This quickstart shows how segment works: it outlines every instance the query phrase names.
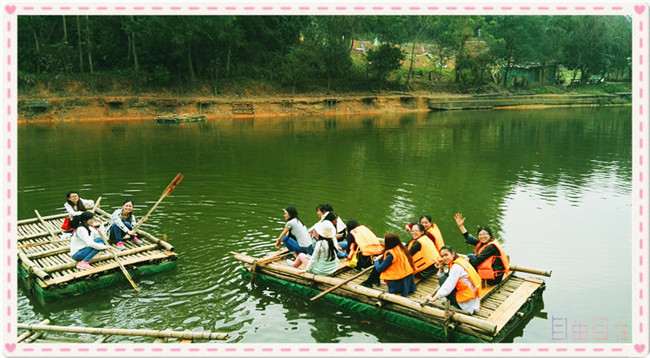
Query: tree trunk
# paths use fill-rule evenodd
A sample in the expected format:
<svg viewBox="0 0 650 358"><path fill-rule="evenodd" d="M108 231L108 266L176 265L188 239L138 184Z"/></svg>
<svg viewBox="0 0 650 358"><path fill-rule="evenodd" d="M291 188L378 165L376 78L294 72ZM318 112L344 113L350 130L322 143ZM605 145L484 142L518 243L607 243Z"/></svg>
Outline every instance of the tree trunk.
<svg viewBox="0 0 650 358"><path fill-rule="evenodd" d="M135 32L133 29L128 36L131 47L134 63L134 68L137 73L139 70L139 62L136 47ZM135 21L133 16L131 14L130 19L133 25L135 24Z"/></svg>
<svg viewBox="0 0 650 358"><path fill-rule="evenodd" d="M38 57L37 62L37 73L39 73L41 72L41 68L40 63L41 65L40 52L40 47L37 35L35 30L33 30L33 36L34 36L36 52Z"/></svg>
<svg viewBox="0 0 650 358"><path fill-rule="evenodd" d="M226 64L225 75L225 79L228 79L229 77L229 73L230 63L232 51L232 37L230 41L229 40L227 59Z"/></svg>
<svg viewBox="0 0 650 358"><path fill-rule="evenodd" d="M412 75L414 63L415 55L415 40L412 45L412 53L410 65L405 85L408 87L410 79Z"/></svg>
<svg viewBox="0 0 650 358"><path fill-rule="evenodd" d="M92 54L92 50L91 52L92 46L90 36L89 19L87 15L85 16L86 20L86 35L87 51L89 66L90 73L94 73L93 67Z"/></svg>
<svg viewBox="0 0 650 358"><path fill-rule="evenodd" d="M192 61L191 50L191 46L188 46L187 56L188 64L188 69L191 80L193 83L195 80L195 74Z"/></svg>
<svg viewBox="0 0 650 358"><path fill-rule="evenodd" d="M80 72L84 72L83 55L82 44L82 40L80 27L80 23L79 16L76 16L78 44L79 64Z"/></svg>
<svg viewBox="0 0 650 358"><path fill-rule="evenodd" d="M503 82L504 86L504 88L507 88L507 85L509 72L512 66L511 59L509 58L507 62L504 74Z"/></svg>
<svg viewBox="0 0 650 358"><path fill-rule="evenodd" d="M63 40L64 44L67 44L68 42L68 37L66 21L66 17L62 15L63 36Z"/></svg>

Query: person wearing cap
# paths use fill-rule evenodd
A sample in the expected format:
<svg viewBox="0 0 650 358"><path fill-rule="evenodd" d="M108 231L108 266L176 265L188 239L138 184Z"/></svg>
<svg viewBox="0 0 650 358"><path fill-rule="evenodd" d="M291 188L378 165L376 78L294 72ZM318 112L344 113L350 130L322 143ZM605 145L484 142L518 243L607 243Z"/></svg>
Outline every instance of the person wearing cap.
<svg viewBox="0 0 650 358"><path fill-rule="evenodd" d="M94 268L88 262L100 251L105 250L109 251L113 249L109 246L105 245L97 229L93 226L94 220L94 214L88 211L83 211L78 217L79 221L79 225L72 236L70 243L70 255L74 260L78 262L76 267L82 270ZM103 230L103 227L98 230Z"/></svg>
<svg viewBox="0 0 650 358"><path fill-rule="evenodd" d="M316 233L316 243L312 255L307 255L300 252L295 261L287 260L287 264L293 267L297 268L304 264L305 268L299 272L308 272L321 275L331 275L338 269L339 261L337 254L336 246L334 237L336 232L334 225L330 221L326 220L315 226L314 232Z"/></svg>

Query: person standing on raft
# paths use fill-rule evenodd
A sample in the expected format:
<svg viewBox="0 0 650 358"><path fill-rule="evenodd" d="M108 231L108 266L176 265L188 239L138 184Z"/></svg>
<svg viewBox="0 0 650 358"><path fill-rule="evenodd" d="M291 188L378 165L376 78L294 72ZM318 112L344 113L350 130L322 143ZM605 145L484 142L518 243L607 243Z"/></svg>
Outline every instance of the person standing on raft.
<svg viewBox="0 0 650 358"><path fill-rule="evenodd" d="M70 242L70 255L74 260L78 262L76 267L82 270L94 268L88 262L99 252L103 250L112 251L111 247L104 244L102 239L97 229L93 226L94 222L94 214L88 211L83 211L79 216L78 214L79 225L72 236ZM99 230L105 230L102 226Z"/></svg>
<svg viewBox="0 0 650 358"><path fill-rule="evenodd" d="M452 305L466 311L470 314L472 314L480 309L480 303L479 292L481 285L481 280L476 271L468 261L462 257L458 256L456 252L449 246L443 246L440 251L442 262L450 267L447 271L441 263L435 263L439 270L438 274L440 287L434 296L426 295L425 300L434 301L446 297Z"/></svg>
<svg viewBox="0 0 650 358"><path fill-rule="evenodd" d="M464 226L465 219L460 213L456 213L454 218L467 243L475 246L474 254L467 255L470 263L477 271L482 280L486 280L486 284L491 286L500 283L505 275L509 272L509 260L503 248L496 238L492 234L491 228L485 227L479 227L477 231L478 239L471 235Z"/></svg>

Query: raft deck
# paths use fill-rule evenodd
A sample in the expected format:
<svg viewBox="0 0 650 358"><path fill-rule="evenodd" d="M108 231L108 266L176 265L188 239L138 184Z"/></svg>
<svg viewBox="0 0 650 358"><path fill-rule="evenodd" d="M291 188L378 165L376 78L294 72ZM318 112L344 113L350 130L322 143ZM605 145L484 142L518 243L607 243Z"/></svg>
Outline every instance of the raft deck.
<svg viewBox="0 0 650 358"><path fill-rule="evenodd" d="M384 282L374 288L368 288L360 285L369 275L361 275L324 296L323 300L329 297L331 302L373 315L378 318L411 328L420 329L429 333L437 340L463 342L500 342L522 322L527 322L532 315L535 303L540 301L545 285L544 281L535 277L521 277L511 272L499 285L482 288L481 309L472 315L459 309L445 307L443 299L423 305L425 296L435 294L439 287L437 275L418 281L416 292L406 297L388 293L387 286ZM346 266L344 261L332 276L324 276L308 273L300 274L298 270L285 264L283 252L280 251L264 258L255 258L242 254L232 253L237 260L244 262L246 273L254 274L255 280L283 286L313 296L357 275L360 271Z"/></svg>
<svg viewBox="0 0 650 358"><path fill-rule="evenodd" d="M76 295L97 288L107 287L126 280L112 254L104 251L96 254L90 262L94 269L82 270L76 268L77 263L69 254L71 233L60 228L68 214L67 213L22 220L17 222L17 245L19 277L27 289L36 296L42 304L69 295ZM143 244L137 245L131 240L124 241L125 249L121 251L113 243L114 250L123 266L127 269L131 276L135 278L175 268L177 256L172 245L140 229L137 234ZM107 222L111 215L98 207L96 217Z"/></svg>

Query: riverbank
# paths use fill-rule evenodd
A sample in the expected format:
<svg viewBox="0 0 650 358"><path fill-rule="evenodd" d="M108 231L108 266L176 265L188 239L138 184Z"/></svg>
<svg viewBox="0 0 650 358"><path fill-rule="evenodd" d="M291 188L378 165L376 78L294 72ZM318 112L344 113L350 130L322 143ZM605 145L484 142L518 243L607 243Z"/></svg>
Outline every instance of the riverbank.
<svg viewBox="0 0 650 358"><path fill-rule="evenodd" d="M608 94L535 94L531 93L507 94L487 94L465 95L418 93L396 92L381 95L369 94L320 96L246 97L154 96L86 96L22 98L18 100L18 123L25 123L34 121L125 120L150 120L157 116L175 114L203 114L209 119L248 117L328 116L367 115L393 113L408 113L444 110L487 109L517 109L556 106L575 106L616 105L632 103L630 93Z"/></svg>

